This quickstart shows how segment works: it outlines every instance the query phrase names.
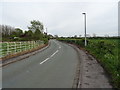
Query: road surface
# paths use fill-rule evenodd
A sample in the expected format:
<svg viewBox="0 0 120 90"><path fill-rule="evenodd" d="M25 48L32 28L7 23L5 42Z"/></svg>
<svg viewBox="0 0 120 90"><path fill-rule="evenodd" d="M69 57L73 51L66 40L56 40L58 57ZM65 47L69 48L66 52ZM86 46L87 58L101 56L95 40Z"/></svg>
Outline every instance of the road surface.
<svg viewBox="0 0 120 90"><path fill-rule="evenodd" d="M72 88L74 81L74 79L76 75L76 69L79 58L78 59L78 54L74 48L68 45L55 40L51 40L50 43L51 43L49 47L50 48L45 49L45 50L40 52L35 55L31 56L30 57L14 63L7 65L2 68L3 81L2 84L3 88Z"/></svg>

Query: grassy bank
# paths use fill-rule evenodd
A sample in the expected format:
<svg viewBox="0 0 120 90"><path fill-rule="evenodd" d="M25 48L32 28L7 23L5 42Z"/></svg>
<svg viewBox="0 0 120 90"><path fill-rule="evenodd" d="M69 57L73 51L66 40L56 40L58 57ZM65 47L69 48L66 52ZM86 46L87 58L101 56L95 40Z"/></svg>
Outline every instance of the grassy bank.
<svg viewBox="0 0 120 90"><path fill-rule="evenodd" d="M110 38L104 39L96 39L90 38L92 39L87 39L87 45L88 46L84 47L84 39L71 39L65 38L67 39L60 39L58 40L64 41L69 43L73 43L78 45L84 48L90 53L97 58L102 65L110 75L112 79L112 81L111 81L113 84L115 88L119 88L120 90L120 59L119 61L120 55L119 56L120 48L120 44L119 39L108 39Z"/></svg>

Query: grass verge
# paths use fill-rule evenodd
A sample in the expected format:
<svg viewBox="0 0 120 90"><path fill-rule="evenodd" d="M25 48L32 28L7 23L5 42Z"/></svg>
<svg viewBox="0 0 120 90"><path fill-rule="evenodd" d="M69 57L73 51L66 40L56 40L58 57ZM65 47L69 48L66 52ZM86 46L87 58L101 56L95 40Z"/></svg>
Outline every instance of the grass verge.
<svg viewBox="0 0 120 90"><path fill-rule="evenodd" d="M59 39L60 41L64 41L69 43L73 43L85 49L86 50L96 58L104 68L107 72L111 78L111 81L115 89L116 88L120 90L120 59L119 61L120 55L119 56L120 50L120 43L119 39L88 39L87 41L87 45L88 46L84 47L84 39Z"/></svg>

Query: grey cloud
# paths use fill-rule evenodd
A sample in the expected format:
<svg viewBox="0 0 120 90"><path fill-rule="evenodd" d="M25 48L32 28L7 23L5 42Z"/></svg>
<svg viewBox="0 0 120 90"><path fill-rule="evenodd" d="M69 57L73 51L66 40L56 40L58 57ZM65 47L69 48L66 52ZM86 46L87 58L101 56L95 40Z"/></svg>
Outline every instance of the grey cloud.
<svg viewBox="0 0 120 90"><path fill-rule="evenodd" d="M91 2L93 3L87 2L63 2L59 3L53 2L54 3L44 2L40 2L36 3L32 2L27 3L15 2L17 3L11 2L12 3L5 2L3 6L4 10L3 15L4 15L2 19L3 20L3 24L6 24L18 27L20 27L25 30L26 30L28 25L30 25L30 21L34 19L42 21L45 26L46 27L48 28L48 32L52 34L56 34L62 36L70 36L76 34L76 35L80 35L80 34L84 35L84 27L82 11L87 13L87 33L92 35L92 33L96 33L98 35L103 35L107 34L112 35L116 35L117 31L117 19L118 21L117 11L118 7L116 2L114 3L104 2L106 3L100 2L102 3L97 3Z"/></svg>

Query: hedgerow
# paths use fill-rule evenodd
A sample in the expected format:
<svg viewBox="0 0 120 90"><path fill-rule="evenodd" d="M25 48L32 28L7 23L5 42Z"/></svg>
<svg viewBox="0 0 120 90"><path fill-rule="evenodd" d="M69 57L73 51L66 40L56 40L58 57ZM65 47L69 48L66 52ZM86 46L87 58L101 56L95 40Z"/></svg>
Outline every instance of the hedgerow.
<svg viewBox="0 0 120 90"><path fill-rule="evenodd" d="M116 38L112 39L111 38L109 39L110 38L104 39L88 39L87 41L87 45L85 48L84 43L84 39L69 39L65 38L67 39L59 39L60 41L64 41L69 43L73 43L79 45L79 46L84 48L97 58L102 65L110 75L112 79L112 81L110 82L112 82L114 87L120 89L120 59L119 61L120 55L119 56L120 50L120 44L119 39Z"/></svg>

